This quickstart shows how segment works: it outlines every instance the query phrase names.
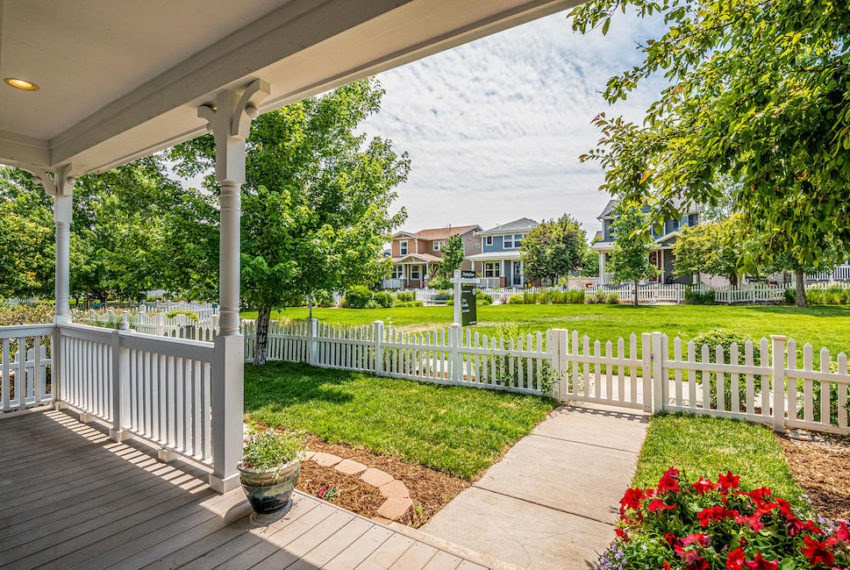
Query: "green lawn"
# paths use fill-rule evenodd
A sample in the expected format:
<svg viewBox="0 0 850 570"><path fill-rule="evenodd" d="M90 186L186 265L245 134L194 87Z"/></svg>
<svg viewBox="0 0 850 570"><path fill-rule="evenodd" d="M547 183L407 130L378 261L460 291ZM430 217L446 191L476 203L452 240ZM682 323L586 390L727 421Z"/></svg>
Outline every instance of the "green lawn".
<svg viewBox="0 0 850 570"><path fill-rule="evenodd" d="M671 336L679 335L686 339L713 328L729 328L755 339L774 334L784 334L795 339L799 346L809 341L817 350L825 346L836 354L841 351L850 353L850 306L821 306L805 309L783 306L647 306L635 307L628 305L497 305L478 307L478 324L473 330L491 334L500 322L509 321L516 322L529 332L544 331L549 328L574 329L604 342L634 333L661 331ZM343 309L314 309L314 316L333 325L356 326L379 320L407 330L425 330L448 325L452 319L452 307L419 307L367 310ZM283 310L277 316L289 319L304 319L308 315L305 308ZM256 318L256 312L245 312L244 318Z"/></svg>
<svg viewBox="0 0 850 570"><path fill-rule="evenodd" d="M779 495L794 503L799 503L799 498L803 491L795 481L785 460L783 452L769 427L741 421L680 414L658 414L651 418L647 436L641 451L632 485L642 487L655 486L664 471L672 465L685 472L691 481L703 475L716 482L718 473L730 470L741 477L740 484L746 488L770 487Z"/></svg>
<svg viewBox="0 0 850 570"><path fill-rule="evenodd" d="M381 378L359 373L315 368L306 365L281 362L269 362L263 367L245 366L245 408L248 419L290 429L305 430L333 443L346 443L366 448L375 453L392 455L470 479L499 459L506 448L531 431L555 405L555 401L537 397L463 387L441 386L397 379Z"/></svg>

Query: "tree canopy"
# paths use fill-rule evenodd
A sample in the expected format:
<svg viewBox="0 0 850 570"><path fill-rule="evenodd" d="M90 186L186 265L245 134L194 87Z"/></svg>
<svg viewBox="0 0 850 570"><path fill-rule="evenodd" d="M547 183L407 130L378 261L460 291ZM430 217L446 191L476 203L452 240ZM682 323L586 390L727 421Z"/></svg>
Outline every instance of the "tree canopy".
<svg viewBox="0 0 850 570"><path fill-rule="evenodd" d="M615 210L615 218L611 225L611 229L614 235L614 243L607 269L612 275L613 282L620 283L631 280L634 284L634 304L639 305L638 292L638 282L655 276L660 272L649 260L649 255L652 250L652 244L645 230L649 224L649 217L637 206L620 202Z"/></svg>
<svg viewBox="0 0 850 570"><path fill-rule="evenodd" d="M704 223L691 227L682 228L673 248L675 273L680 277L699 273L727 277L732 285L737 285L738 276L741 272L740 261L751 246L751 239L740 214L722 220Z"/></svg>
<svg viewBox="0 0 850 570"><path fill-rule="evenodd" d="M661 74L669 84L647 110L642 124L600 114L594 121L603 133L599 146L581 158L600 161L606 172L602 189L620 198L649 206L658 220L678 215L676 205L696 203L715 207L729 186L716 183L721 176L731 179L734 208L760 240L760 247L744 255L743 262L747 269L789 255L799 266L826 267L846 258L850 244L850 38L850 4L843 0L662 0L591 0L571 12L573 28L583 33L598 26L606 34L614 10L628 11L642 18L661 17L667 28L661 36L649 39L639 47L644 61L609 80L603 95L610 104L627 97L643 80Z"/></svg>
<svg viewBox="0 0 850 570"><path fill-rule="evenodd" d="M447 279L452 278L455 270L460 269L465 255L463 242L460 234L456 234L449 237L442 249L443 255L437 271L438 275Z"/></svg>
<svg viewBox="0 0 850 570"><path fill-rule="evenodd" d="M559 219L545 220L530 230L522 242L521 252L527 280L547 280L554 284L560 277L565 277L580 270L584 262L587 251L586 234L577 220L568 214L564 214Z"/></svg>

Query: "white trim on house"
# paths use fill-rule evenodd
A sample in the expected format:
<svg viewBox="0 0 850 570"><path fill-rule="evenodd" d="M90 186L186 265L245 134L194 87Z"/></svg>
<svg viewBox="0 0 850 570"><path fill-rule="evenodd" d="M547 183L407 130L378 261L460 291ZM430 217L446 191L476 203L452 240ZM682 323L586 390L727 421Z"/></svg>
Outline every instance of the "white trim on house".
<svg viewBox="0 0 850 570"><path fill-rule="evenodd" d="M487 252L468 256L464 259L471 261L496 261L505 259L508 260L521 260L521 254L518 250L514 249L512 250Z"/></svg>

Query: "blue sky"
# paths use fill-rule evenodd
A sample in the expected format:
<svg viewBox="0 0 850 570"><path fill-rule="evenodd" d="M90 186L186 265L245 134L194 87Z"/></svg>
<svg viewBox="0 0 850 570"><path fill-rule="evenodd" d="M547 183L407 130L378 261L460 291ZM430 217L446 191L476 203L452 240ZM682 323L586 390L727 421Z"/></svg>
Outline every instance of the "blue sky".
<svg viewBox="0 0 850 570"><path fill-rule="evenodd" d="M404 230L477 223L485 228L521 217L537 219L557 217L566 211L576 216L590 234L598 228L597 217L609 197L597 190L604 176L597 163L579 163L578 156L593 147L600 134L589 122L600 110L637 120L661 86L659 82L638 91L629 100L610 109L600 94L610 76L640 61L637 43L656 36L659 24L620 14L613 20L607 37L598 32L584 36L572 32L565 11L383 73L378 76L386 91L381 112L364 123L365 133L392 138L397 149L409 151L413 167L408 182L400 187L398 205L406 207L409 215Z"/></svg>

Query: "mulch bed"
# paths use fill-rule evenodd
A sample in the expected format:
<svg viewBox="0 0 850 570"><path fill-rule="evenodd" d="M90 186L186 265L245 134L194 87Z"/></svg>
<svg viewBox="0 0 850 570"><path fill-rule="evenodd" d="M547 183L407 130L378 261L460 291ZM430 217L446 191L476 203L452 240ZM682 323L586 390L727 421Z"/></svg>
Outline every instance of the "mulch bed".
<svg viewBox="0 0 850 570"><path fill-rule="evenodd" d="M815 509L824 516L833 519L850 519L850 438L844 437L812 435L805 432L792 432L790 437L777 435L777 439L784 451L786 459L795 479L805 490Z"/></svg>
<svg viewBox="0 0 850 570"><path fill-rule="evenodd" d="M375 454L365 450L342 444L330 444L308 433L306 439L308 450L330 453L346 459L352 459L365 465L383 470L405 484L414 503L414 512L401 522L415 528L421 526L462 491L470 486L470 482L417 464L403 461L395 457ZM325 484L335 484L338 489L337 498L330 502L369 518L377 516L377 509L384 499L378 490L362 482L355 476L343 475L331 467L323 467L311 462L303 462L298 489L313 495Z"/></svg>

